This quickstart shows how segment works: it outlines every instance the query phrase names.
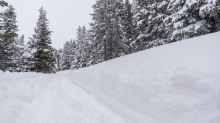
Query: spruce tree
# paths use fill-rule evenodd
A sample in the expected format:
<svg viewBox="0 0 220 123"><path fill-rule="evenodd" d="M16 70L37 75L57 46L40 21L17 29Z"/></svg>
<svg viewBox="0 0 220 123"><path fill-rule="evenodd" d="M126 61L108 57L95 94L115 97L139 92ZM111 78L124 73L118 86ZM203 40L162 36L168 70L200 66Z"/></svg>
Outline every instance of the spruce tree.
<svg viewBox="0 0 220 123"><path fill-rule="evenodd" d="M0 2L0 6L3 7L8 6L8 3L2 0ZM1 20L3 15L4 14L0 13L0 19L1 17L0 22L3 20ZM0 30L2 30L2 26L0 24ZM1 51L0 50L0 52L1 52Z"/></svg>
<svg viewBox="0 0 220 123"><path fill-rule="evenodd" d="M101 0L97 0L95 4L92 6L93 10L93 14L91 14L93 22L91 23L90 24L91 28L89 32L91 33L90 37L88 37L92 40L93 58L93 64L98 64L96 63L102 62L107 60L107 45L106 24L106 15L107 17L106 11L107 5L106 7L105 1Z"/></svg>
<svg viewBox="0 0 220 123"><path fill-rule="evenodd" d="M56 50L55 48L54 50L54 55L56 59L56 71L61 71L61 67L62 57L61 58L62 54L62 49Z"/></svg>
<svg viewBox="0 0 220 123"><path fill-rule="evenodd" d="M22 72L26 71L25 58L25 54L26 48L25 46L24 35L21 35L19 38L18 37L16 41L15 45L16 43L15 52L15 56L16 70L14 71L18 72Z"/></svg>
<svg viewBox="0 0 220 123"><path fill-rule="evenodd" d="M87 65L86 61L87 63L87 44L88 46L87 37L87 31L85 26L83 26L81 30L81 35L80 33L81 37L81 41L79 41L81 42L77 41L77 45L81 48L79 48L80 50L80 54L79 59L80 57L79 62L79 66L80 68L88 66Z"/></svg>
<svg viewBox="0 0 220 123"><path fill-rule="evenodd" d="M86 34L87 32L85 26L81 27L83 28L79 27L77 30L77 41L76 39L77 43L77 48L75 49L77 49L76 53L78 61L78 65L77 69L78 68L86 67L86 44L87 46Z"/></svg>
<svg viewBox="0 0 220 123"><path fill-rule="evenodd" d="M52 31L50 31L48 25L49 23L47 17L46 19L46 14L47 14L45 10L44 10L42 6L39 10L40 13L39 18L37 23L37 27L35 29L35 35L34 33L33 38L36 42L36 45L37 49L35 53L34 54L34 66L33 70L36 72L49 73L55 73L55 59L53 55L53 49L51 45L50 47L51 42L51 38L50 38Z"/></svg>
<svg viewBox="0 0 220 123"><path fill-rule="evenodd" d="M110 57L111 59L122 56L129 53L129 49L127 44L126 46L127 40L125 40L123 30L123 23L125 15L124 9L124 5L123 0L117 0L113 1L111 9L112 8L113 8L112 15L113 15L111 19L110 18L112 25L112 40L110 47L111 56Z"/></svg>
<svg viewBox="0 0 220 123"><path fill-rule="evenodd" d="M29 41L27 43L25 47L26 48L24 56L25 57L26 71L29 72L31 71L32 72L36 71L35 70L35 64L34 66L35 62L34 54L36 53L37 49L37 39L34 38L36 34L35 33L31 39L29 36Z"/></svg>
<svg viewBox="0 0 220 123"><path fill-rule="evenodd" d="M151 1L143 2L145 1L139 2L138 1L140 8L139 6L140 11L137 16L138 18L137 24L138 36L135 43L136 43L138 47L137 48L136 50L142 50L156 46L164 44L166 41L167 35L165 34L166 32L165 26L163 23L163 19L167 17L166 8L167 10L168 1L166 0L154 0L156 1Z"/></svg>
<svg viewBox="0 0 220 123"><path fill-rule="evenodd" d="M190 38L201 35L207 34L212 32L216 32L218 30L218 26L219 8L219 1L211 0L200 0L194 1L188 0L176 1L178 0L173 0L169 2L167 9L167 12L171 15L164 19L164 22L169 29L168 33L170 42L178 41L184 39Z"/></svg>
<svg viewBox="0 0 220 123"><path fill-rule="evenodd" d="M63 47L62 55L61 70L68 70L78 68L78 64L79 60L77 57L79 56L74 52L78 51L76 49L76 45L75 40L70 39L72 40L68 41L67 40Z"/></svg>
<svg viewBox="0 0 220 123"><path fill-rule="evenodd" d="M15 71L16 67L15 56L15 51L16 39L18 35L17 33L18 29L16 18L16 15L15 10L12 6L10 4L7 10L6 9L2 17L2 30L0 36L0 56L1 54L0 61L0 69L4 71L11 71L11 72Z"/></svg>
<svg viewBox="0 0 220 123"><path fill-rule="evenodd" d="M98 0L94 6L93 5L94 13L92 14L94 22L92 23L91 24L91 30L89 31L91 34L89 38L93 41L92 43L93 51L96 55L94 59L94 63L98 63L100 62L109 60L123 55L128 53L128 47L123 39L122 23L123 19L123 9L124 7L123 0L108 0L102 1L104 0Z"/></svg>
<svg viewBox="0 0 220 123"><path fill-rule="evenodd" d="M133 40L134 36L133 38L134 33L133 24L133 19L132 6L129 1L130 0L125 0L124 9L122 17L122 26L123 30L122 31L123 35L123 39L124 39L126 44L129 46L130 46L130 44ZM131 53L131 46L129 49L129 53Z"/></svg>
<svg viewBox="0 0 220 123"><path fill-rule="evenodd" d="M148 2L145 0L136 0L135 5L135 11L136 11L134 16L133 17L134 33L134 35L133 35L135 39L135 41L134 41L130 44L132 48L132 52L136 52L140 50L143 50L145 47L145 43L142 39L138 40L140 36L143 36L148 25L147 22L148 16L147 11L148 13L147 6L149 2Z"/></svg>

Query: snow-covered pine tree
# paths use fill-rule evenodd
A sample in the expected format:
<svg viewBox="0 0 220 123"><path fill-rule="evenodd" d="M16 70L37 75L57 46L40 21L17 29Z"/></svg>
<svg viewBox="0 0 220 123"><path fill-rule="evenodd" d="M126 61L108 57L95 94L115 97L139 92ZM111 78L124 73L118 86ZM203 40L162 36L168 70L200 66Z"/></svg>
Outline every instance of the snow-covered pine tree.
<svg viewBox="0 0 220 123"><path fill-rule="evenodd" d="M69 43L69 50L70 58L71 68L72 70L77 69L81 68L80 67L80 57L81 55L79 46L77 41L75 40L70 40Z"/></svg>
<svg viewBox="0 0 220 123"><path fill-rule="evenodd" d="M86 38L87 36L86 40L87 39L88 46L85 47L87 48L86 51L88 57L87 58L87 66L93 65L97 63L95 62L99 60L95 59L97 58L96 52L97 54L96 49L97 49L94 44L95 44L94 41L95 43L93 36L93 32L90 30L88 30L87 33Z"/></svg>
<svg viewBox="0 0 220 123"><path fill-rule="evenodd" d="M91 23L90 24L91 28L89 32L91 33L90 37L89 37L92 42L92 44L93 60L92 64L96 64L103 61L107 60L106 41L106 21L105 16L107 16L106 11L106 5L104 0L97 0L95 4L92 6L93 10L93 14L91 14L93 22Z"/></svg>
<svg viewBox="0 0 220 123"><path fill-rule="evenodd" d="M206 22L204 23L209 26L207 27L208 29L211 33L214 32L219 31L220 29L220 0L206 0L205 3L205 5L204 5L200 8L199 13L200 18L205 19Z"/></svg>
<svg viewBox="0 0 220 123"><path fill-rule="evenodd" d="M54 53L54 55L56 59L56 69L57 73L59 71L61 71L61 66L62 56L61 58L62 54L62 49L56 50L55 48Z"/></svg>
<svg viewBox="0 0 220 123"><path fill-rule="evenodd" d="M122 26L123 30L122 31L124 40L127 46L129 46L129 53L131 53L131 48L130 44L134 39L133 40L134 36L133 37L134 33L133 24L133 19L132 6L129 1L130 0L125 0L124 9L122 17Z"/></svg>
<svg viewBox="0 0 220 123"><path fill-rule="evenodd" d="M132 42L129 44L130 48L131 52L130 50L131 53L136 52L138 48L138 44L135 43L137 42L135 42L139 34L139 30L137 24L138 24L137 22L139 21L141 14L140 15L140 10L141 6L140 5L141 1L136 0L132 0L132 5L131 3L132 7L132 23L133 29Z"/></svg>
<svg viewBox="0 0 220 123"><path fill-rule="evenodd" d="M51 42L51 38L50 37L52 32L50 31L48 27L48 22L49 24L47 17L46 19L46 14L47 14L45 10L44 10L42 6L39 10L40 15L37 23L37 27L35 29L35 34L33 35L33 39L36 40L37 46L37 50L34 54L34 70L35 72L50 73L55 73L55 59L53 55L53 49L51 45L50 47Z"/></svg>
<svg viewBox="0 0 220 123"><path fill-rule="evenodd" d="M85 42L84 55L85 59L84 57L85 61L86 64L85 65L86 67L92 65L93 57L92 50L93 52L92 46L92 42L90 38L91 33L89 32L91 31L87 31L85 37Z"/></svg>
<svg viewBox="0 0 220 123"><path fill-rule="evenodd" d="M82 56L80 62L81 60L81 67L87 67L88 66L89 56L90 58L89 51L89 37L88 39L89 35L89 34L84 25L82 31L82 32L84 36L83 37L83 49Z"/></svg>
<svg viewBox="0 0 220 123"><path fill-rule="evenodd" d="M70 51L69 53L69 51L70 45L68 41L64 44L63 49L62 56L61 69L62 71L66 70L70 70L71 68Z"/></svg>
<svg viewBox="0 0 220 123"><path fill-rule="evenodd" d="M86 49L87 42L86 35L87 31L84 25L82 28L80 26L77 30L77 41L76 39L77 43L77 47L78 51L76 53L78 61L79 65L78 63L78 68L86 67L86 60L87 62L86 58L87 60Z"/></svg>
<svg viewBox="0 0 220 123"><path fill-rule="evenodd" d="M68 41L67 40L65 44L64 44L62 53L61 58L62 56L61 65L61 70L67 70L74 69L78 67L78 61L76 53L76 44L75 40L70 39L72 40Z"/></svg>
<svg viewBox="0 0 220 123"><path fill-rule="evenodd" d="M168 5L167 10L167 11L170 15L164 21L164 22L169 29L167 32L169 36L169 42L172 42L180 40L197 36L206 34L212 32L214 32L218 30L217 19L219 15L219 4L218 0L180 0L182 1L175 0L171 0Z"/></svg>
<svg viewBox="0 0 220 123"><path fill-rule="evenodd" d="M9 5L8 9L6 9L2 17L2 27L0 39L0 56L1 54L0 63L0 69L4 71L11 71L11 72L15 71L16 67L15 58L15 51L16 39L18 35L17 33L18 29L16 18L15 8L14 10L13 6Z"/></svg>
<svg viewBox="0 0 220 123"><path fill-rule="evenodd" d="M17 63L16 70L14 71L18 72L22 72L26 71L25 69L26 67L25 62L25 58L24 54L26 51L25 43L24 39L24 35L22 35L18 38L17 38L16 42L15 53L15 59L16 65Z"/></svg>
<svg viewBox="0 0 220 123"><path fill-rule="evenodd" d="M112 8L110 9L114 9L111 11L113 16L112 17L111 21L112 25L112 43L110 49L111 47L111 52L112 56L110 57L111 59L114 58L119 57L125 54L128 54L129 52L129 48L127 44L126 46L126 40L124 40L123 29L123 25L122 27L124 15L124 5L123 0L116 0L112 2Z"/></svg>
<svg viewBox="0 0 220 123"><path fill-rule="evenodd" d="M138 45L138 50L142 50L156 46L164 44L166 42L166 38L167 38L165 25L163 24L163 20L166 16L167 18L166 8L167 10L168 1L166 0L157 0L153 1L150 1L142 3L139 4L142 5L140 10L140 14L138 17L137 27L139 31L139 34L137 38L136 42Z"/></svg>
<svg viewBox="0 0 220 123"><path fill-rule="evenodd" d="M36 34L33 34L32 38L30 37L29 36L29 41L27 42L25 47L26 49L24 55L25 59L26 71L29 72L34 72L35 70L35 64L34 66L35 62L34 53L36 53L37 49L37 43L38 45L37 41L38 40L33 37L36 37Z"/></svg>
<svg viewBox="0 0 220 123"><path fill-rule="evenodd" d="M93 53L95 50L96 57L95 55L95 60L94 64L97 63L118 57L124 54L124 53L128 53L128 47L123 39L122 23L123 9L123 0L98 0L95 5L93 5L94 14L91 14L94 22L90 24L91 26L90 32L91 34L89 38L89 39L93 41L92 45L93 49Z"/></svg>
<svg viewBox="0 0 220 123"><path fill-rule="evenodd" d="M0 6L3 7L8 6L8 3L3 0L0 1ZM0 23L2 21L2 17L3 13L0 13ZM2 30L2 25L0 25L0 30Z"/></svg>
<svg viewBox="0 0 220 123"><path fill-rule="evenodd" d="M147 9L147 3L150 3L145 0L135 0L135 6L134 10L135 8L135 13L133 17L134 34L135 35L133 35L136 40L133 41L130 45L132 48L132 52L136 52L140 50L143 50L145 45L144 41L140 40L137 40L138 38L139 37L144 34L144 32L148 25L147 22L148 22L147 20L148 16L149 16L147 12L148 12Z"/></svg>
<svg viewBox="0 0 220 123"><path fill-rule="evenodd" d="M111 21L113 18L113 8L112 6L114 1L109 0L105 0L104 3L105 8L104 13L105 29L105 37L106 35L104 44L105 58L104 56L105 61L112 59L111 56L112 58L112 52L113 42L112 38L113 34L113 26L111 22Z"/></svg>

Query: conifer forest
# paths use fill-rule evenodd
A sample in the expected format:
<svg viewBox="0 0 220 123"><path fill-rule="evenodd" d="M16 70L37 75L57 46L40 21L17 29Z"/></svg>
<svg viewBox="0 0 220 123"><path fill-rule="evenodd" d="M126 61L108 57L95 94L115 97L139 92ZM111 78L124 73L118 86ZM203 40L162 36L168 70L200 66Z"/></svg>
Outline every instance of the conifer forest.
<svg viewBox="0 0 220 123"><path fill-rule="evenodd" d="M92 15L92 21L89 29L82 25L81 24L77 30L77 35L76 39L62 39L67 40L61 49L56 49L51 45L53 41L52 41L51 37L53 30L49 29L50 24L47 17L47 12L43 7L39 8L39 15L32 37L25 41L24 35L18 35L19 28L16 19L16 9L6 1L0 1L0 5L7 9L0 13L0 68L2 71L19 72L30 72L51 73L55 73L59 71L71 70L75 70L93 65L119 57L151 48L194 37L216 32L220 30L220 0L135 0L131 3L127 0L96 0L96 3L92 6L93 10Z"/></svg>

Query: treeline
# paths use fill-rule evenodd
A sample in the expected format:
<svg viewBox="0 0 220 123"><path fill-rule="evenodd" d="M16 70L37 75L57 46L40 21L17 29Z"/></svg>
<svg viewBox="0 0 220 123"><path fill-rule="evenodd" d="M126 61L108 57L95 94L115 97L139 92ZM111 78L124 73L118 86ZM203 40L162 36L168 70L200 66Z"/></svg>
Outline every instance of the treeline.
<svg viewBox="0 0 220 123"><path fill-rule="evenodd" d="M132 4L127 0L97 0L93 6L92 21L90 24L90 29L86 30L85 26L79 27L77 31L77 36L76 40L71 39L65 43L63 48L58 50L50 46L51 42L50 35L51 37L51 32L48 27L48 21L46 18L46 12L41 7L40 11L40 15L37 26L35 29L35 33L30 39L27 44L24 44L24 36L19 37L16 33L17 30L16 21L14 21L14 26L13 32L7 33L6 32L8 26L4 20L7 14L7 10L1 15L2 21L0 54L1 66L0 68L4 71L8 70L11 71L31 71L49 73L66 70L72 70L82 68L125 55L169 43L175 42L180 40L211 33L216 32L220 30L220 0L133 0ZM8 50L5 52L6 47L5 41L9 42L9 38L12 43L7 43ZM10 8L14 11L13 7L10 5L8 11ZM3 6L7 6L7 4L1 4ZM13 55L4 55L8 53ZM16 18L16 14L12 17Z"/></svg>

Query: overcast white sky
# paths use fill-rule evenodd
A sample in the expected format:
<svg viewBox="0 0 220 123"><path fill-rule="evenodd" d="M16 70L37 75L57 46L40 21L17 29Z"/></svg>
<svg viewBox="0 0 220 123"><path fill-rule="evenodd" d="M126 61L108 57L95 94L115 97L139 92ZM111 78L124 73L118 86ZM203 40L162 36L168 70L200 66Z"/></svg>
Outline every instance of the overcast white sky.
<svg viewBox="0 0 220 123"><path fill-rule="evenodd" d="M52 44L56 49L62 48L65 41L72 39L76 39L76 31L79 26L83 26L84 24L89 30L89 24L91 21L91 17L89 14L93 12L93 10L91 7L95 2L97 0L4 0L10 4L14 7L17 14L17 18L19 29L19 35L25 34L24 35L27 42L29 36L30 38L34 33L34 27L36 27L36 23L38 19L39 15L39 11L40 7L44 7L44 8L47 12L47 17L50 23L49 22L49 27L52 32L53 30L52 37Z"/></svg>
<svg viewBox="0 0 220 123"><path fill-rule="evenodd" d="M76 31L78 27L84 25L88 28L89 28L89 24L87 24L91 22L91 16L88 14L93 12L91 6L96 3L94 2L97 0L5 0L14 7L17 14L17 18L19 29L19 35L20 35L24 34L26 38L25 38L27 42L29 36L30 38L34 33L34 27L36 27L36 23L38 19L39 15L39 11L37 10L41 7L45 7L44 8L47 12L47 17L50 23L49 22L49 27L52 32L53 30L52 37L52 45L56 48L62 48L65 41L76 38Z"/></svg>

